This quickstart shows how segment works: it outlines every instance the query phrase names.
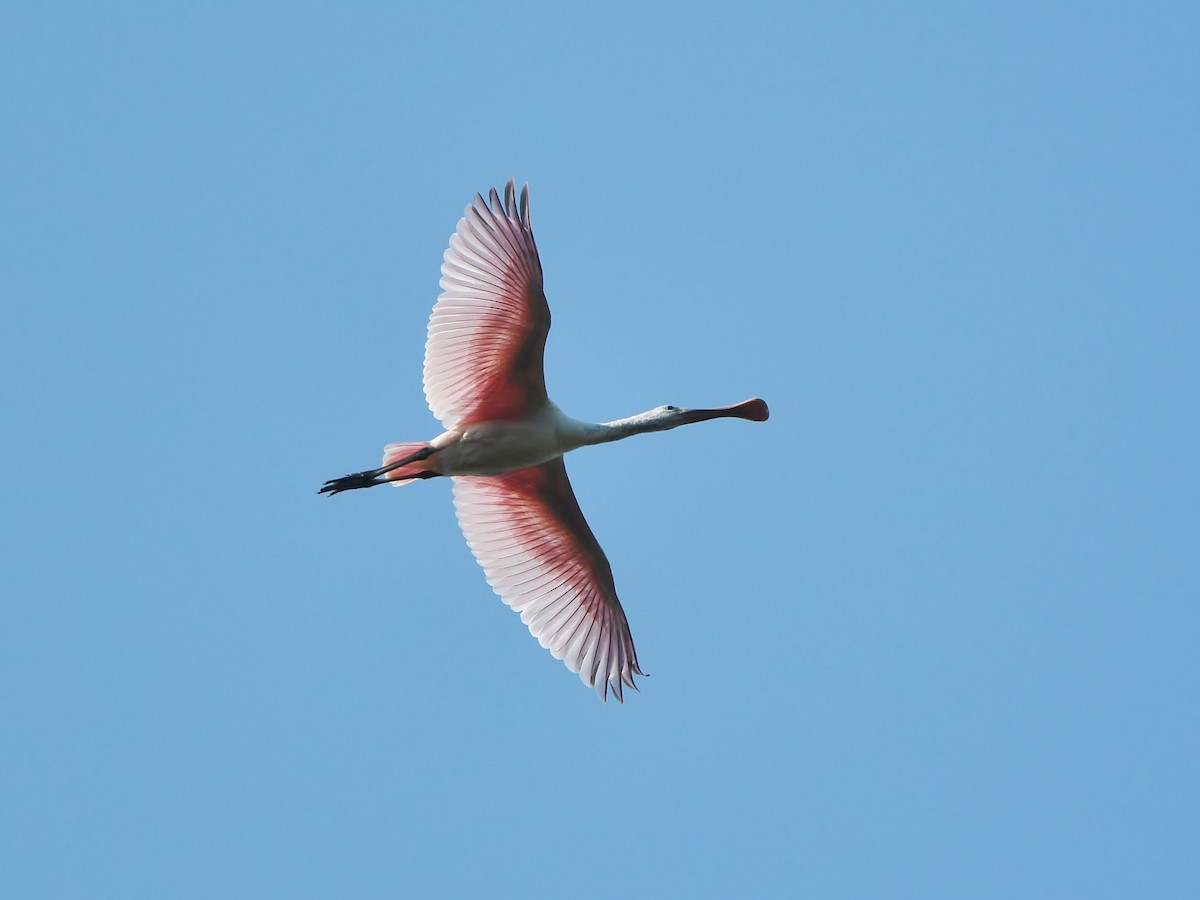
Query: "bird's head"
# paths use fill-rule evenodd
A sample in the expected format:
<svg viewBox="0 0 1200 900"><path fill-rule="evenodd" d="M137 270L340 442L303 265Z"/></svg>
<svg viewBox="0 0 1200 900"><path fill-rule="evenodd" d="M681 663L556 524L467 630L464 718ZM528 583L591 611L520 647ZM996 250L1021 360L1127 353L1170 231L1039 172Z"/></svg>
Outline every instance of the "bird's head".
<svg viewBox="0 0 1200 900"><path fill-rule="evenodd" d="M686 424L717 418L732 417L755 421L766 421L770 415L767 405L762 399L754 398L732 406L708 409L690 409L667 405L657 407L645 414L650 426L647 430L668 430Z"/></svg>

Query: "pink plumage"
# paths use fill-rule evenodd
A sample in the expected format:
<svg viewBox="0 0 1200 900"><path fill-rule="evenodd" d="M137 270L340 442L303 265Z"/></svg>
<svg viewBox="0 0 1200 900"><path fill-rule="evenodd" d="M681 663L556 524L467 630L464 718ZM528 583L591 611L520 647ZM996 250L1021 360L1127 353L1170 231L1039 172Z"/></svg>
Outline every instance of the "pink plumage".
<svg viewBox="0 0 1200 900"><path fill-rule="evenodd" d="M562 458L497 477L460 476L453 479L457 517L472 552L485 571L489 583L506 604L516 611L540 643L603 696L610 687L619 701L623 699L623 685L636 688L632 676L641 673L628 623L617 597L610 565L582 514L567 477Z"/></svg>
<svg viewBox="0 0 1200 900"><path fill-rule="evenodd" d="M548 402L542 367L543 352L551 316L542 288L542 272L529 221L527 189L522 192L520 210L516 210L513 182L508 182L503 208L495 188L490 193L491 207L479 196L466 210L443 257L441 284L443 291L436 304L429 323L424 372L425 393L431 410L447 429L468 421L520 419L532 408Z"/></svg>

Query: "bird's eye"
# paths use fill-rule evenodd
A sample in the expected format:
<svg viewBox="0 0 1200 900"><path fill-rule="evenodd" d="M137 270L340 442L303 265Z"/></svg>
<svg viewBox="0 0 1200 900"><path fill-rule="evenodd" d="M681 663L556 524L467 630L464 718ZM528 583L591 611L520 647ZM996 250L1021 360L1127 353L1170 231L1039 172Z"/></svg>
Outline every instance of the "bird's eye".
<svg viewBox="0 0 1200 900"><path fill-rule="evenodd" d="M672 406L673 405L668 405L663 408L667 411L678 411L678 407Z"/></svg>

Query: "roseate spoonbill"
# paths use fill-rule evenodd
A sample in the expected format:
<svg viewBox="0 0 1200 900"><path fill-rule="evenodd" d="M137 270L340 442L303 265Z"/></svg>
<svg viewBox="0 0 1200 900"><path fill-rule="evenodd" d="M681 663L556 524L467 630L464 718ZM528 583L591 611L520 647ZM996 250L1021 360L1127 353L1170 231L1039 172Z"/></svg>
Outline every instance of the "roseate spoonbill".
<svg viewBox="0 0 1200 900"><path fill-rule="evenodd" d="M667 405L608 423L590 424L567 417L548 399L543 372L543 353L551 318L543 288L542 270L531 227L527 184L517 200L513 181L508 182L502 199L493 187L487 201L477 194L451 237L441 269L441 292L428 326L423 385L430 409L447 430L429 442L386 445L381 467L327 481L319 493L337 494L342 491L451 475L457 516L469 546L494 590L522 619L539 642L605 700L609 689L623 702L623 685L636 689L633 675L642 675L627 620L618 599L609 562L584 518L567 477L562 455L577 448L720 417L766 421L769 408L761 398L717 409L684 409Z"/></svg>

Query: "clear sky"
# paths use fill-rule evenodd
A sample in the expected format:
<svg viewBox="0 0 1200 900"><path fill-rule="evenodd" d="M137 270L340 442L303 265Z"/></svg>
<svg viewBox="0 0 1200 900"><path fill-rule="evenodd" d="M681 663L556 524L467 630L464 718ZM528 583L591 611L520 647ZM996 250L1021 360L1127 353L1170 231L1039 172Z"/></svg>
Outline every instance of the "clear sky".
<svg viewBox="0 0 1200 900"><path fill-rule="evenodd" d="M724 4L5 4L0 13L0 388L4 412L0 674L0 896L15 898L652 897L1179 898L1200 896L1200 578L1200 226L1200 14L1192 3L751 3ZM459 533L445 481L319 498L323 480L374 465L385 442L429 439L440 430L422 400L421 357L445 242L473 193L512 178L528 182L554 322L546 358L550 394L571 416L604 421L662 404L705 406L766 397L770 422L719 421L578 452L567 461L582 506L609 556L648 677L623 706L599 703L492 594Z"/></svg>

